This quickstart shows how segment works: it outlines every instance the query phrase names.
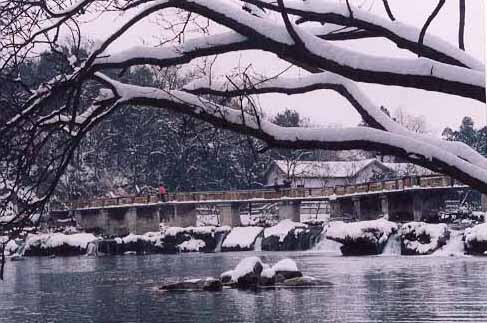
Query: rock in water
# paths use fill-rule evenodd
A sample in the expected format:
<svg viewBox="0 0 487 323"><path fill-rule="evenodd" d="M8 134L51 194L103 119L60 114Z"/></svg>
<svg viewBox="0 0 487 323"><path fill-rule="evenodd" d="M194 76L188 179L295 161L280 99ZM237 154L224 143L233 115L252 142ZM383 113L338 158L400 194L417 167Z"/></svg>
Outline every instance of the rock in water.
<svg viewBox="0 0 487 323"><path fill-rule="evenodd" d="M203 290L208 291L221 291L223 286L221 281L217 279L211 278L207 278L204 282L203 286Z"/></svg>
<svg viewBox="0 0 487 323"><path fill-rule="evenodd" d="M241 265L242 262L235 268L234 272L237 276L236 282L238 288L246 289L247 288L255 288L258 284L259 280L263 267L262 263L259 258L255 257L249 257L252 258L256 258L259 260L254 262L253 259L246 258L242 261L248 260L247 262Z"/></svg>
<svg viewBox="0 0 487 323"><path fill-rule="evenodd" d="M410 222L403 225L400 230L401 240L401 255L425 255L430 254L437 250L446 244L450 236L450 233L446 224L430 224L422 222Z"/></svg>
<svg viewBox="0 0 487 323"><path fill-rule="evenodd" d="M260 276L259 283L260 286L271 286L275 285L276 281L276 274L274 270L272 268L268 267L263 270Z"/></svg>
<svg viewBox="0 0 487 323"><path fill-rule="evenodd" d="M232 270L224 272L220 276L220 281L225 285L229 285L235 283L233 280L233 270Z"/></svg>
<svg viewBox="0 0 487 323"><path fill-rule="evenodd" d="M196 279L188 280L180 282L163 285L160 289L162 290L175 291L199 291L197 290L206 291L218 291L222 290L222 284L219 279L209 278L204 279Z"/></svg>
<svg viewBox="0 0 487 323"><path fill-rule="evenodd" d="M326 238L344 244L341 247L342 254L346 256L371 255L381 254L388 240L389 236L397 232L398 228L396 223L382 219L365 221L349 223L345 223L341 221L330 222L325 234Z"/></svg>
<svg viewBox="0 0 487 323"><path fill-rule="evenodd" d="M275 279L276 283L280 283L288 279L299 277L303 276L301 272L298 269L296 263L292 260L288 258L280 261L273 266L272 269L275 273Z"/></svg>
<svg viewBox="0 0 487 323"><path fill-rule="evenodd" d="M313 277L305 276L301 276L303 277L297 277L285 280L283 283L284 286L291 287L300 287L319 286L331 286L331 283L320 280Z"/></svg>
<svg viewBox="0 0 487 323"><path fill-rule="evenodd" d="M224 285L231 285L235 283L236 287L244 289L249 288L254 288L258 285L261 273L262 273L264 266L262 262L259 257L247 257L240 261L234 270L227 271L221 274L220 279Z"/></svg>

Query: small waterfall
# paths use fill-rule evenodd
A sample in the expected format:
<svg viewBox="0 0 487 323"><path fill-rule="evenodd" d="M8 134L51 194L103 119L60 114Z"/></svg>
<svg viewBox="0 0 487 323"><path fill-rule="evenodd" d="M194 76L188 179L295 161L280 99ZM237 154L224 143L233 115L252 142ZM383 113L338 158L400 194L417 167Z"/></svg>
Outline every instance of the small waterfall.
<svg viewBox="0 0 487 323"><path fill-rule="evenodd" d="M223 241L225 237L225 234L221 234L217 235L217 240L218 238L217 244L214 250L214 252L221 252L221 248Z"/></svg>
<svg viewBox="0 0 487 323"><path fill-rule="evenodd" d="M398 233L395 233L389 237L381 255L386 256L394 256L401 255L401 242L400 237Z"/></svg>
<svg viewBox="0 0 487 323"><path fill-rule="evenodd" d="M260 236L256 238L254 245L254 251L262 251L262 240L263 240L262 236Z"/></svg>
<svg viewBox="0 0 487 323"><path fill-rule="evenodd" d="M446 245L445 245L441 248L433 253L434 256L463 256L465 252L464 248L463 233L462 231L457 231L451 230L450 233L450 238L447 243Z"/></svg>
<svg viewBox="0 0 487 323"><path fill-rule="evenodd" d="M96 256L97 254L97 250L98 248L96 242L89 242L87 246L86 256Z"/></svg>
<svg viewBox="0 0 487 323"><path fill-rule="evenodd" d="M325 236L323 232L320 242L312 249L328 253L333 254L341 255L342 254L340 249L342 245L341 243L328 239Z"/></svg>
<svg viewBox="0 0 487 323"><path fill-rule="evenodd" d="M24 256L25 248L26 248L26 244L24 241L18 248L15 254L19 255L20 256Z"/></svg>

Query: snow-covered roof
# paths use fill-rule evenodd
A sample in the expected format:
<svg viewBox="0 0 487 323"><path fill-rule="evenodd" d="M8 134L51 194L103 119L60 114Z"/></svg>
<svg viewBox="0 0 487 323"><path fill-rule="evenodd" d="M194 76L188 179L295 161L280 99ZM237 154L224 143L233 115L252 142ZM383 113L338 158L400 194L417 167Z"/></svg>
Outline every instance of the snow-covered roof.
<svg viewBox="0 0 487 323"><path fill-rule="evenodd" d="M410 163L381 163L385 166L393 171L399 176L417 175L420 176L432 175L436 173L426 168Z"/></svg>
<svg viewBox="0 0 487 323"><path fill-rule="evenodd" d="M294 177L315 178L321 178L325 177L329 178L348 177L353 177L366 167L373 163L379 163L378 159L364 159L366 160L350 161L297 161L275 160L275 165L285 174L293 175Z"/></svg>
<svg viewBox="0 0 487 323"><path fill-rule="evenodd" d="M421 176L436 174L429 169L410 163L398 163L382 162L374 158L371 159L353 161L298 161L276 160L274 162L278 169L285 174L300 178L333 178L354 177L365 168L374 163L380 167L381 165L385 171L387 167L398 176L418 175Z"/></svg>

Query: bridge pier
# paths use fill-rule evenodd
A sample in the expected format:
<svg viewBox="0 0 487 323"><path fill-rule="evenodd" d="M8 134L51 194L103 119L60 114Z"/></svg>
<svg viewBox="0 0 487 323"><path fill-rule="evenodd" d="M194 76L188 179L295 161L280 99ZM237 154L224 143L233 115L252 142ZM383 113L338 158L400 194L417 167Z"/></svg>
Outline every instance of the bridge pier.
<svg viewBox="0 0 487 323"><path fill-rule="evenodd" d="M219 221L221 225L231 226L233 227L237 226L241 226L240 211L240 203L229 203L231 204L226 204L218 206L219 214L220 212L220 217Z"/></svg>
<svg viewBox="0 0 487 323"><path fill-rule="evenodd" d="M197 219L196 204L176 204L178 205L161 206L159 211L161 219L167 226L176 227L183 227L196 226Z"/></svg>
<svg viewBox="0 0 487 323"><path fill-rule="evenodd" d="M338 220L342 218L343 216L342 210L341 209L341 205L339 201L335 199L336 200L331 200L329 201L330 207L330 219L333 220Z"/></svg>
<svg viewBox="0 0 487 323"><path fill-rule="evenodd" d="M388 196L384 194L379 196L380 202L380 208L382 217L386 219L387 221L389 218L389 200Z"/></svg>
<svg viewBox="0 0 487 323"><path fill-rule="evenodd" d="M152 206L148 206L146 207L140 207L136 208L136 216L135 221L131 222L136 226L128 227L131 233L139 234L143 234L147 232L155 232L160 230L159 226L160 224L160 217L158 207Z"/></svg>
<svg viewBox="0 0 487 323"><path fill-rule="evenodd" d="M481 197L481 211L483 212L487 212L487 194L483 194L482 192Z"/></svg>
<svg viewBox="0 0 487 323"><path fill-rule="evenodd" d="M362 220L361 208L361 204L360 197L352 197L353 209L353 219L354 221L358 221Z"/></svg>
<svg viewBox="0 0 487 323"><path fill-rule="evenodd" d="M422 194L420 193L422 192L414 192L412 196L413 221L421 221L423 214L424 199Z"/></svg>
<svg viewBox="0 0 487 323"><path fill-rule="evenodd" d="M289 219L294 222L300 222L300 210L301 202L299 201L283 201L279 206L278 214L279 218L280 222L281 221L285 219Z"/></svg>

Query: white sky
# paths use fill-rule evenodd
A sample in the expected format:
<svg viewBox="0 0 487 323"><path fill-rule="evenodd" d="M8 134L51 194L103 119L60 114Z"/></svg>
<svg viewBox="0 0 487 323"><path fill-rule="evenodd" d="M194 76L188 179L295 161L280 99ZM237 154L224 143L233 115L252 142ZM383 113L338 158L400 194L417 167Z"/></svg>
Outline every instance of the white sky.
<svg viewBox="0 0 487 323"><path fill-rule="evenodd" d="M456 129L464 116L469 115L475 120L476 126L486 125L487 110L485 105L477 101L456 96L398 87L387 87L361 83L362 88L376 104L386 106L391 112L400 107L411 114L424 116L432 132L439 134L446 125ZM358 124L360 117L346 100L331 91L319 90L308 94L291 96L281 95L266 95L260 97L260 102L268 116L287 108L297 109L301 115L310 119L313 124L353 126ZM467 53L485 62L485 50L486 36L484 20L486 9L482 0L467 0L467 4L465 40ZM220 56L215 69L223 73L237 64L245 65L250 64L259 72L272 74L287 66L272 55L258 51L248 51L240 53ZM428 14L437 4L437 0L389 0L397 20L421 27ZM458 1L448 1L427 32L437 35L453 44L457 44ZM160 31L158 27L150 21L154 18L150 18L137 25L111 47L111 51L115 52L132 46L150 42ZM360 50L365 48L368 54L381 56L410 57L410 54L398 49L394 44L380 39L347 42L344 46ZM126 17L103 16L102 23L96 22L84 26L85 34L94 39L103 39L117 25L124 21ZM383 14L382 0L354 0L365 8ZM111 28L105 28L108 23Z"/></svg>

